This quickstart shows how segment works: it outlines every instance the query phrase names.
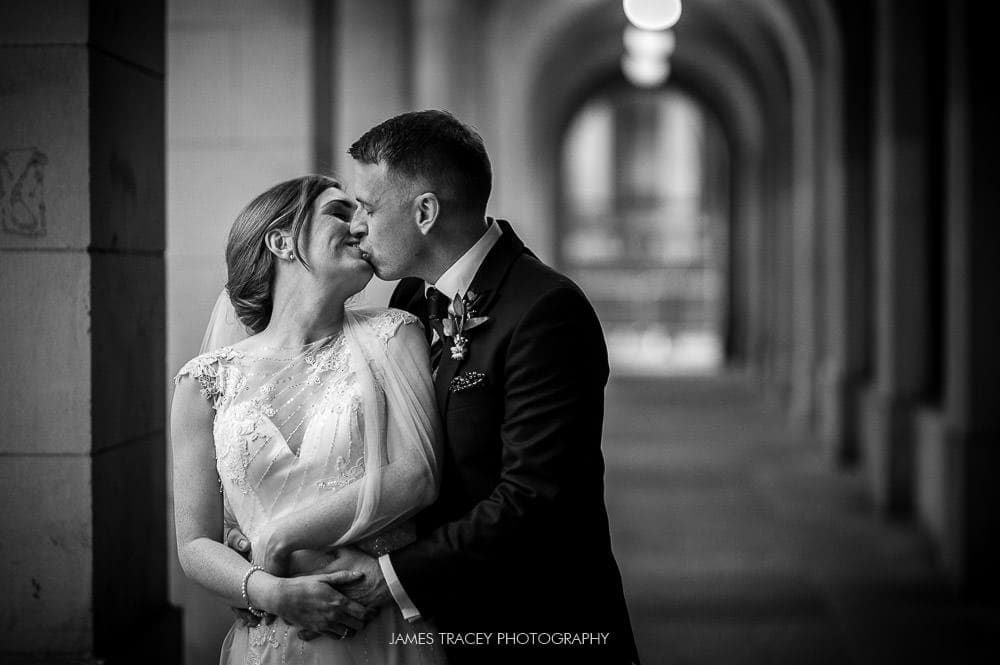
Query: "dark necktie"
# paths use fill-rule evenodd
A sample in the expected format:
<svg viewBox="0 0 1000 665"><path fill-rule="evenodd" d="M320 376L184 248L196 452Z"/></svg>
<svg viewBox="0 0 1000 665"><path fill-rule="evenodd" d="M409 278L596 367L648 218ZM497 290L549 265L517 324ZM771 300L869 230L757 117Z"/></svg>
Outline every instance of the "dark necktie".
<svg viewBox="0 0 1000 665"><path fill-rule="evenodd" d="M440 321L447 316L448 298L434 287L429 287L426 292L428 319L429 324L426 331L431 353L431 364L432 370L436 370L440 361L443 345L443 340L441 336ZM437 328L439 333L435 341L432 331Z"/></svg>

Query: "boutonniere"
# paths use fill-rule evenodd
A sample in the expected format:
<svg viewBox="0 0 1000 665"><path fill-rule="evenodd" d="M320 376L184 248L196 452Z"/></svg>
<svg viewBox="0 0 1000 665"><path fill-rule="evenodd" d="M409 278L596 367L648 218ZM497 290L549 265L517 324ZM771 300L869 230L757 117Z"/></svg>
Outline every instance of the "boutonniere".
<svg viewBox="0 0 1000 665"><path fill-rule="evenodd" d="M442 324L445 336L452 338L453 345L450 350L452 359L457 360L464 359L468 348L469 340L466 334L473 329L486 323L490 317L480 316L475 316L475 304L479 298L478 294L470 290L461 299L457 296L453 299L448 308L448 317L442 320Z"/></svg>

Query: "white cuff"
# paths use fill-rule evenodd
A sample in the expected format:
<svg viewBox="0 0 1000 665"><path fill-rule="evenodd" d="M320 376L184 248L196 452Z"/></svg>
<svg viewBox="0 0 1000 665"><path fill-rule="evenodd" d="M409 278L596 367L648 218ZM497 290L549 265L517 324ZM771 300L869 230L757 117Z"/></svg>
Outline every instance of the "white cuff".
<svg viewBox="0 0 1000 665"><path fill-rule="evenodd" d="M419 621L423 617L407 594L395 572L388 554L384 554L379 557L378 561L384 578L391 594L398 606L404 619L409 622Z"/></svg>

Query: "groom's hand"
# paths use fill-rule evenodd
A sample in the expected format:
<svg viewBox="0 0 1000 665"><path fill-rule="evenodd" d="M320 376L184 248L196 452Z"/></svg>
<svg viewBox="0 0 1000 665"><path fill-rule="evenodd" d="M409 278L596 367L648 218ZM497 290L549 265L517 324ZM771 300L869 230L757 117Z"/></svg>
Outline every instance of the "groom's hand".
<svg viewBox="0 0 1000 665"><path fill-rule="evenodd" d="M324 568L324 572L332 572L344 570L353 570L361 572L363 576L357 581L339 587L340 591L357 602L369 608L379 608L392 603L393 599L384 578L378 560L355 548L349 547L336 549L334 559Z"/></svg>
<svg viewBox="0 0 1000 665"><path fill-rule="evenodd" d="M242 531L235 525L231 525L226 528L225 535L225 542L227 546L241 554L246 560L251 561L251 543Z"/></svg>
<svg viewBox="0 0 1000 665"><path fill-rule="evenodd" d="M236 524L227 523L224 535L226 545L240 554L250 562L251 556L251 545L249 541ZM255 627L260 623L261 619L257 617L244 608L236 607L231 607L232 611L243 624L250 627Z"/></svg>

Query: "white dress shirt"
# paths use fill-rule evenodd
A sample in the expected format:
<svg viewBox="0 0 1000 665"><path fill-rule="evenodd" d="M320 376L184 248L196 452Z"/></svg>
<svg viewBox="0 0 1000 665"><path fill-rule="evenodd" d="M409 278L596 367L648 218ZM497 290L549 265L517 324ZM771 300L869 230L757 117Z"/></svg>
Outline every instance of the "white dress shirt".
<svg viewBox="0 0 1000 665"><path fill-rule="evenodd" d="M483 262L502 234L502 230L496 222L491 219L489 225L479 240L445 271L433 285L425 283L425 293L432 286L451 300L457 296L464 297ZM421 614L409 597L395 572L388 554L379 557L378 562L390 592L400 609L403 617L410 622L422 619ZM432 340L437 340L437 332L434 331Z"/></svg>
<svg viewBox="0 0 1000 665"><path fill-rule="evenodd" d="M477 242L450 267L445 271L433 285L425 283L425 293L432 286L450 299L454 299L456 295L464 297L483 262L488 254L502 234L499 225L490 218L489 225Z"/></svg>

